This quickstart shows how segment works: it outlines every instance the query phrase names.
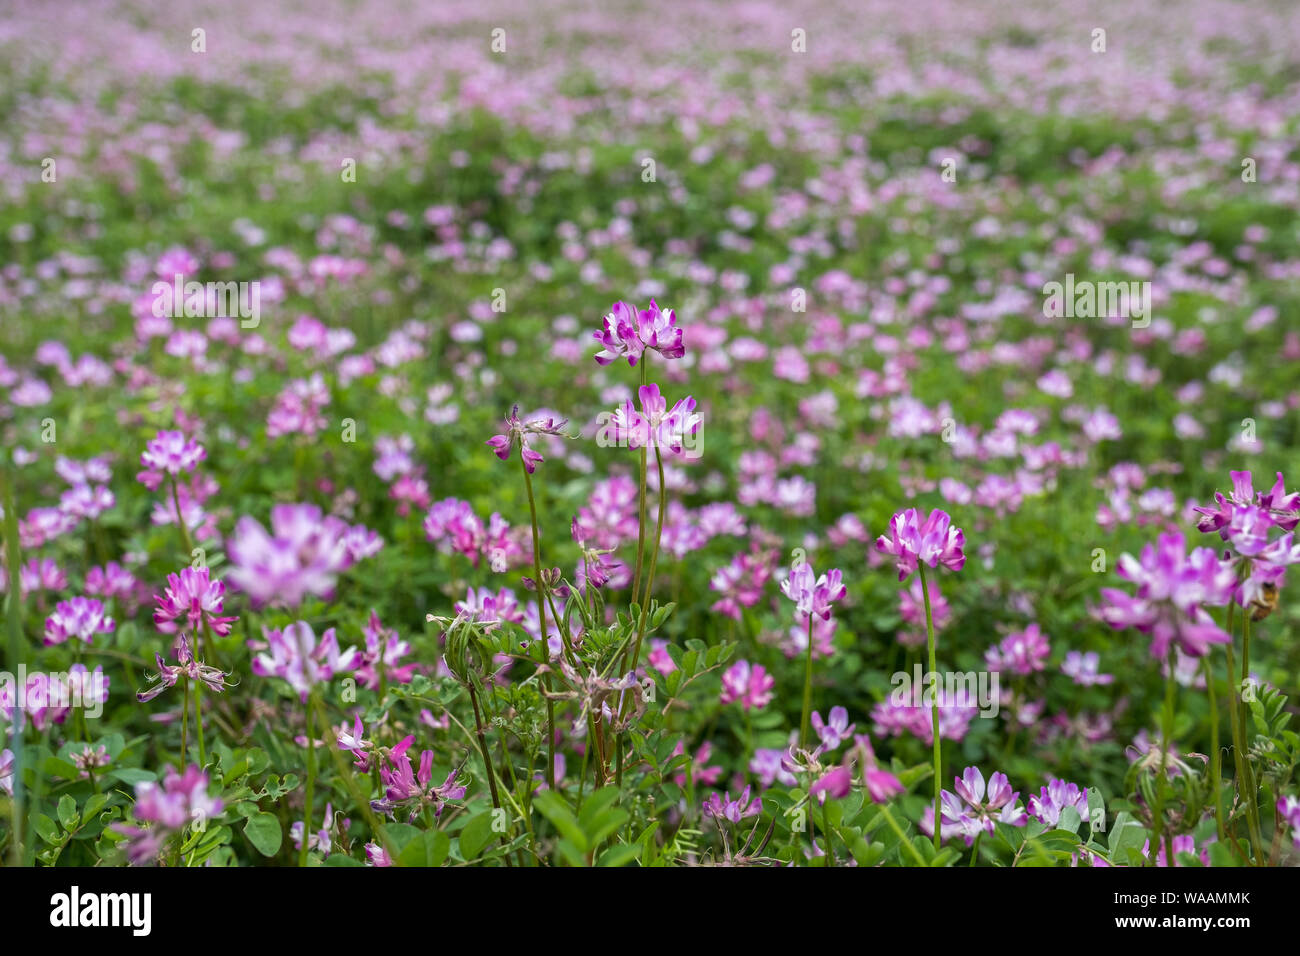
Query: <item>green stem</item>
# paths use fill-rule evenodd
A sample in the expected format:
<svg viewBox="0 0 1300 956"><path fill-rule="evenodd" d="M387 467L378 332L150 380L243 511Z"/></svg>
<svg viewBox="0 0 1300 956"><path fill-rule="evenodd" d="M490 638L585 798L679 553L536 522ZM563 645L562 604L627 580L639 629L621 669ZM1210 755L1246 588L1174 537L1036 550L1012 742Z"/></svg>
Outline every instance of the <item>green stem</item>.
<svg viewBox="0 0 1300 956"><path fill-rule="evenodd" d="M659 486L659 503L655 541L647 575L636 637L632 650L629 669L635 671L639 664L640 649L648 621L650 604L650 596L654 581L667 503L667 490L665 486L664 471L660 451L656 445L655 456ZM627 697L625 697L623 707L627 706Z"/></svg>
<svg viewBox="0 0 1300 956"><path fill-rule="evenodd" d="M902 846L906 847L910 854L919 866L926 867L926 862L914 845L910 841L890 812L888 804L881 802L878 806L880 812L899 839ZM938 826L936 822L936 832L938 832Z"/></svg>
<svg viewBox="0 0 1300 956"><path fill-rule="evenodd" d="M1226 832L1221 787L1222 774L1220 745L1219 740L1220 723L1214 681L1213 669L1210 665L1210 659L1208 655L1202 660L1202 669L1205 676L1210 714L1210 727L1212 756L1211 765L1211 783L1215 798L1216 825L1218 838L1221 843L1226 839Z"/></svg>
<svg viewBox="0 0 1300 956"><path fill-rule="evenodd" d="M941 824L941 743L938 699L936 695L932 702L933 765L934 779L934 848L937 854L940 848ZM937 675L936 646L930 599L924 565L917 563L921 581L926 619L929 671L931 675Z"/></svg>
<svg viewBox="0 0 1300 956"><path fill-rule="evenodd" d="M541 569L540 538L535 499L529 472L521 453L519 460L524 477L530 511L535 575L540 634L539 647L539 666L546 670L548 663L548 643L545 590ZM548 695L546 701L547 719L547 764L544 776L551 791L556 790L554 748L555 744L554 723L554 702ZM552 688L549 672L542 674L542 681L548 694Z"/></svg>
<svg viewBox="0 0 1300 956"><path fill-rule="evenodd" d="M194 681L194 698L196 731L199 750L200 766L206 766L206 756L201 706L202 686L202 681Z"/></svg>
<svg viewBox="0 0 1300 956"><path fill-rule="evenodd" d="M310 694L305 709L307 748L307 774L305 788L304 824L299 855L299 867L306 867L308 862L309 840L313 820L315 779L317 771L313 725L313 707L315 695L314 689Z"/></svg>
<svg viewBox="0 0 1300 956"><path fill-rule="evenodd" d="M1167 657L1166 687L1162 717L1161 740L1161 756L1155 790L1156 796L1156 806L1153 820L1154 828L1154 838L1151 842L1151 862L1157 865L1164 828L1164 799L1166 787L1169 751L1172 747L1172 731L1176 686L1175 673L1176 661L1174 649L1171 645ZM1166 862L1169 867L1175 865L1172 843L1172 834L1170 834L1166 848Z"/></svg>
<svg viewBox="0 0 1300 956"><path fill-rule="evenodd" d="M812 677L813 669L813 621L811 613L808 620L807 635L807 646L802 704L800 726L800 748L806 750L808 746L808 737L811 706Z"/></svg>
<svg viewBox="0 0 1300 956"><path fill-rule="evenodd" d="M499 814L501 805L494 767L489 753L483 728L482 717L472 678L467 685L473 709L475 721L475 731L488 780L491 798L495 812ZM502 831L500 838L502 845L507 846L509 842L507 835ZM503 855L507 868L513 868L509 855Z"/></svg>

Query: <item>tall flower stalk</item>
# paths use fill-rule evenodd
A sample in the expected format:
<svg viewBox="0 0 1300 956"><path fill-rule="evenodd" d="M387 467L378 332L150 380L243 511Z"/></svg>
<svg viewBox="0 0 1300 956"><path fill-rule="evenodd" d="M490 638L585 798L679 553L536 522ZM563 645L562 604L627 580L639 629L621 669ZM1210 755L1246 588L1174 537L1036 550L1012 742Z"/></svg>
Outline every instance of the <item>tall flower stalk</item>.
<svg viewBox="0 0 1300 956"><path fill-rule="evenodd" d="M904 581L915 571L919 572L925 610L928 663L931 679L937 680L937 653L932 609L925 567L936 568L941 565L953 571L961 570L965 563L963 530L953 526L947 513L937 508L924 518L916 509L910 508L891 517L889 535L881 535L876 542L876 551L894 557L900 583ZM941 840L942 754L938 695L934 696L931 707L932 757L934 780L934 849L939 850Z"/></svg>
<svg viewBox="0 0 1300 956"><path fill-rule="evenodd" d="M537 585L537 602L539 623L538 666L542 674L542 683L548 695L553 689L549 671L548 640L546 609L547 602L546 583L541 571L540 533L534 492L531 477L536 468L545 458L528 444L534 435L564 435L563 428L567 421L550 418L536 418L525 421L518 417L519 406L516 405L506 420L506 431L493 437L487 441L501 460L507 460L517 445L529 505L533 548L533 562ZM555 788L554 757L555 738L554 717L554 703L547 695L547 764L545 776L548 787Z"/></svg>

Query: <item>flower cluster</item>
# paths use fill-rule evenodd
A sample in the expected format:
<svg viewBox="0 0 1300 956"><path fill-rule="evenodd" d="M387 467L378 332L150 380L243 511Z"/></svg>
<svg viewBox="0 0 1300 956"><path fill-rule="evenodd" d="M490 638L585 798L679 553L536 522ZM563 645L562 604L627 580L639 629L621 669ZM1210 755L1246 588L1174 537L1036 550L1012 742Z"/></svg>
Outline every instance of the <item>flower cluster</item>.
<svg viewBox="0 0 1300 956"><path fill-rule="evenodd" d="M223 806L222 798L209 796L209 777L198 766L190 765L182 774L169 767L160 786L156 781L144 781L135 786L134 816L136 821L151 824L147 827L125 824L114 824L113 829L126 838L126 854L132 864L143 864L157 859L168 838L192 824L205 827L222 812Z"/></svg>
<svg viewBox="0 0 1300 956"><path fill-rule="evenodd" d="M308 504L283 504L272 507L269 531L253 517L245 516L239 520L227 545L228 556L233 564L228 577L236 587L247 594L256 608L273 603L295 609L310 595L332 598L338 574L379 551L384 544L374 532L361 525L352 526L333 516L324 516L318 507Z"/></svg>
<svg viewBox="0 0 1300 956"><path fill-rule="evenodd" d="M919 562L935 569L941 564L950 570L957 571L963 567L966 559L963 551L965 539L962 530L952 526L950 516L944 511L936 509L923 519L918 509L910 508L891 517L888 536L880 535L876 543L877 552L894 557L899 581L903 581L916 571Z"/></svg>
<svg viewBox="0 0 1300 956"><path fill-rule="evenodd" d="M1119 575L1138 586L1134 595L1109 587L1101 592L1105 603L1100 612L1102 619L1117 629L1132 627L1151 636L1150 653L1157 658L1165 657L1174 643L1190 657L1202 657L1212 644L1229 643L1230 637L1211 617L1205 607L1226 605L1231 599L1236 585L1236 570L1209 548L1195 548L1188 554L1182 533L1174 531L1161 535L1156 543L1146 545L1137 560L1127 553L1121 556L1117 569Z"/></svg>
<svg viewBox="0 0 1300 956"><path fill-rule="evenodd" d="M334 628L327 629L318 641L311 626L306 621L297 621L282 629L264 630L266 649L254 657L251 667L254 673L263 677L275 677L285 680L304 702L316 685L327 684L335 675L355 670L362 657L352 646L340 652Z"/></svg>

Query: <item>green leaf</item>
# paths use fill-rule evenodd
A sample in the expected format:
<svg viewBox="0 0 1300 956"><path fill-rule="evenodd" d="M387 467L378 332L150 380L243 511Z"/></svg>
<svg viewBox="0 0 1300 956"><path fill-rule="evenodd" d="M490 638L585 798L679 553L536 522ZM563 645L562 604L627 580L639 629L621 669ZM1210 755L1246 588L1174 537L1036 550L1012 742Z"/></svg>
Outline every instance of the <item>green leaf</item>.
<svg viewBox="0 0 1300 956"><path fill-rule="evenodd" d="M75 801L71 795L65 794L60 799L57 806L57 813L60 822L66 830L71 831L75 829L80 819Z"/></svg>
<svg viewBox="0 0 1300 956"><path fill-rule="evenodd" d="M494 811L488 810L480 813L471 819L460 833L459 844L461 857L467 861L478 858L484 849L493 838L492 828Z"/></svg>
<svg viewBox="0 0 1300 956"><path fill-rule="evenodd" d="M122 782L133 786L146 781L155 781L157 778L155 773L139 768L132 768L128 767L115 769L109 772L108 776L113 777Z"/></svg>
<svg viewBox="0 0 1300 956"><path fill-rule="evenodd" d="M450 852L451 839L444 831L427 831L419 839L411 841L400 854L399 863L405 867L440 867ZM461 838L462 853L463 851L466 831L462 831ZM473 858L466 855L466 859ZM468 826L464 829L468 832Z"/></svg>
<svg viewBox="0 0 1300 956"><path fill-rule="evenodd" d="M626 865L640 855L643 849L641 844L619 844L610 847L601 854L597 861L597 866L610 866L617 867Z"/></svg>
<svg viewBox="0 0 1300 956"><path fill-rule="evenodd" d="M563 799L549 790L537 795L534 801L534 805L579 852L580 860L587 849L586 837L576 818Z"/></svg>
<svg viewBox="0 0 1300 956"><path fill-rule="evenodd" d="M60 844L59 834L60 832L58 827L52 819L43 814L38 814L35 819L33 825L38 835L47 843L54 845Z"/></svg>
<svg viewBox="0 0 1300 956"><path fill-rule="evenodd" d="M264 856L271 857L278 853L283 841L283 833L279 819L274 815L262 812L249 817L244 827L244 834L258 851Z"/></svg>

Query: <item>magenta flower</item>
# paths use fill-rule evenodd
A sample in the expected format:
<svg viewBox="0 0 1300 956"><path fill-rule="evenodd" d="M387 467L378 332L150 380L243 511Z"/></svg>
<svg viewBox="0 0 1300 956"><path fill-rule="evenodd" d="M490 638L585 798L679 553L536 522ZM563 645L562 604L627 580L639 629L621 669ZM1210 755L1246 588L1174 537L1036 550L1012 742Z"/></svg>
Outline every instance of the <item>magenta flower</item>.
<svg viewBox="0 0 1300 956"><path fill-rule="evenodd" d="M968 847L973 844L975 836L982 832L993 833L998 822L1014 826L1024 826L1027 822L1026 810L1017 804L1018 792L1012 791L1005 773L996 772L988 779L987 790L985 780L978 768L972 766L966 768L961 778L955 778L955 794L944 789L941 795L941 838L962 835ZM934 832L933 807L927 807L920 824L922 831L932 836Z"/></svg>
<svg viewBox="0 0 1300 956"><path fill-rule="evenodd" d="M334 829L334 810L331 803L326 803L321 829L308 835L308 851L320 850L327 859L333 848L332 833ZM301 849L304 829L304 822L300 820L293 823L290 827L290 837L296 849ZM351 822L344 818L341 822L341 829L345 831Z"/></svg>
<svg viewBox="0 0 1300 956"><path fill-rule="evenodd" d="M354 647L339 651L334 629L325 630L318 643L310 624L304 621L297 621L280 630L264 631L268 648L254 658L252 664L253 672L262 677L277 677L286 680L305 703L311 690L319 684L327 684L335 675L354 670L360 661L360 656Z"/></svg>
<svg viewBox="0 0 1300 956"><path fill-rule="evenodd" d="M629 400L602 418L602 424L596 441L603 447L638 448L656 448L673 456L698 457L699 451L695 438L702 424L702 417L695 413L696 401L690 396L679 400L670 410L656 383L639 387L638 394L641 408L638 412Z"/></svg>
<svg viewBox="0 0 1300 956"><path fill-rule="evenodd" d="M542 434L556 436L564 435L563 428L568 419L558 420L552 417L541 417L525 421L518 417L519 406L515 404L510 415L505 419L506 431L489 439L486 443L493 448L498 458L502 460L508 460L517 444L526 469L529 474L535 473L536 465L544 461L543 456L529 447L528 442L530 436Z"/></svg>
<svg viewBox="0 0 1300 956"><path fill-rule="evenodd" d="M1288 795L1279 798L1276 807L1279 828L1284 824L1291 827L1293 842L1296 848L1300 850L1300 801L1297 797Z"/></svg>
<svg viewBox="0 0 1300 956"><path fill-rule="evenodd" d="M638 334L638 324L639 318L636 308L621 301L614 304L610 313L603 318L603 330L593 333L593 337L604 347L595 356L595 361L604 367L620 358L627 358L629 365L634 367L644 351L644 346Z"/></svg>
<svg viewBox="0 0 1300 956"><path fill-rule="evenodd" d="M715 791L703 802L703 812L718 821L727 820L736 825L743 819L755 816L762 812L762 801L760 796L750 800L751 788L746 787L739 797L733 800L728 791L724 797Z"/></svg>
<svg viewBox="0 0 1300 956"><path fill-rule="evenodd" d="M722 676L721 703L726 704L740 701L744 710L761 709L771 701L776 679L769 675L762 665L751 665L748 661L738 660Z"/></svg>
<svg viewBox="0 0 1300 956"><path fill-rule="evenodd" d="M854 735L854 748L849 754L850 759L860 759L862 763L862 779L869 797L874 803L881 803L893 796L904 792L904 787L895 774L880 767L869 739L866 735Z"/></svg>
<svg viewBox="0 0 1300 956"><path fill-rule="evenodd" d="M923 521L917 509L910 508L891 517L889 536L882 535L876 541L877 552L894 556L900 582L906 579L916 570L919 561L934 569L940 564L954 572L965 566L964 533L951 525L950 515L936 508Z"/></svg>
<svg viewBox="0 0 1300 956"><path fill-rule="evenodd" d="M54 613L47 617L45 625L44 643L48 646L62 644L70 638L77 638L91 645L96 634L113 632L115 628L114 620L105 614L104 606L95 598L77 597L57 605Z"/></svg>
<svg viewBox="0 0 1300 956"><path fill-rule="evenodd" d="M853 775L850 767L843 765L837 765L814 781L809 790L809 796L817 799L819 803L823 803L827 796L834 798L841 798L847 796L852 790Z"/></svg>
<svg viewBox="0 0 1300 956"><path fill-rule="evenodd" d="M360 560L377 552L384 544L375 533L360 525L350 527L335 516L324 516L318 507L308 504L281 504L273 507L270 514L271 532L249 515L241 518L226 545L232 567L228 576L233 585L248 594L255 608L274 602L289 608L297 608L309 594L331 599L339 574Z"/></svg>
<svg viewBox="0 0 1300 956"><path fill-rule="evenodd" d="M818 578L808 561L800 561L792 567L789 575L781 585L782 593L796 604L796 621L806 623L810 615L824 621L830 621L833 604L843 599L847 592L842 582L842 572L838 569L832 569Z"/></svg>
<svg viewBox="0 0 1300 956"><path fill-rule="evenodd" d="M1050 778L1047 786L1041 787L1038 796L1031 796L1028 802L1028 811L1030 816L1047 826L1053 828L1059 823L1061 812L1065 807L1073 807L1078 813L1081 819L1089 819L1087 793L1075 784L1060 779Z"/></svg>
<svg viewBox="0 0 1300 956"><path fill-rule="evenodd" d="M14 773L14 753L8 748L0 750L0 790L12 797L13 793Z"/></svg>
<svg viewBox="0 0 1300 956"><path fill-rule="evenodd" d="M1024 631L1011 633L1000 642L989 649L985 654L986 664L990 671L1008 671L1015 674L1025 675L1044 670L1050 653L1050 645L1037 623L1032 623Z"/></svg>
<svg viewBox="0 0 1300 956"><path fill-rule="evenodd" d="M1070 677L1077 684L1081 686L1104 685L1112 683L1115 675L1100 673L1100 655L1096 652L1090 652L1068 651L1061 666L1062 673Z"/></svg>
<svg viewBox="0 0 1300 956"><path fill-rule="evenodd" d="M646 349L657 351L667 360L682 358L685 353L683 330L677 327L675 310L662 310L652 298L648 309L640 310L622 301L616 302L603 320L603 329L592 334L602 346L602 350L596 354L595 359L600 365L607 365L621 358L626 358L630 366L635 367Z"/></svg>
<svg viewBox="0 0 1300 956"><path fill-rule="evenodd" d="M167 665L161 654L155 654L158 674L147 679L157 683L147 690L137 693L137 700L142 703L147 702L157 697L165 690L175 685L178 679L183 676L195 681L200 681L215 692L220 693L227 687L226 675L218 669L194 660L188 640L182 633L176 641L175 651L178 661L178 665Z"/></svg>
<svg viewBox="0 0 1300 956"><path fill-rule="evenodd" d="M841 706L836 706L831 708L828 721L823 721L819 712L814 711L811 716L811 725L818 736L825 751L835 750L853 734L857 725L848 723L847 710Z"/></svg>
<svg viewBox="0 0 1300 956"><path fill-rule="evenodd" d="M176 478L183 473L193 471L206 457L206 449L195 441L187 439L181 431L160 431L157 437L147 443L146 449L141 455L141 464L146 469L137 475L137 479L151 490L157 490L166 477Z"/></svg>
<svg viewBox="0 0 1300 956"><path fill-rule="evenodd" d="M1221 561L1211 548L1196 548L1188 555L1182 533L1175 531L1160 536L1156 544L1147 544L1138 560L1127 554L1121 556L1117 569L1118 575L1138 585L1134 595L1115 589L1103 589L1101 593L1105 603L1100 612L1102 619L1117 629L1131 627L1152 636L1150 651L1153 657L1164 658L1172 641L1191 657L1202 657L1212 644L1228 643L1231 639L1212 619L1204 607L1226 605L1232 597L1236 583L1236 571L1231 563Z"/></svg>
<svg viewBox="0 0 1300 956"><path fill-rule="evenodd" d="M466 788L455 783L459 771L452 769L441 785L432 785L433 750L422 751L418 770L414 769L406 752L414 739L409 737L393 749L388 756L388 765L380 768L380 776L385 789L385 796L370 805L376 812L391 814L404 805L410 808L409 821L414 820L426 805L433 807L435 816L440 816L447 801L462 800L466 794Z"/></svg>
<svg viewBox="0 0 1300 956"><path fill-rule="evenodd" d="M238 617L222 617L225 586L221 581L211 581L208 567L196 568L186 567L178 574L169 574L163 595L154 595L157 606L154 615L155 626L164 634L175 634L180 626L176 622L178 618L184 617L189 631L198 631L205 621L215 635L224 636L230 633L232 624Z"/></svg>
<svg viewBox="0 0 1300 956"><path fill-rule="evenodd" d="M358 682L364 687L374 690L379 688L381 668L387 682L395 684L405 684L410 682L416 668L416 663L399 664L401 658L412 652L410 645L402 639L396 629L386 629L373 609L364 630L365 646L357 672Z"/></svg>
<svg viewBox="0 0 1300 956"><path fill-rule="evenodd" d="M191 824L205 826L221 813L224 805L220 797L213 797L208 794L209 778L198 766L190 765L182 776L173 768L168 768L161 786L156 781L145 781L136 785L136 799L133 812L136 821L152 824L147 828L126 824L114 824L113 829L127 837L126 852L131 864L142 864L156 859L168 838Z"/></svg>

